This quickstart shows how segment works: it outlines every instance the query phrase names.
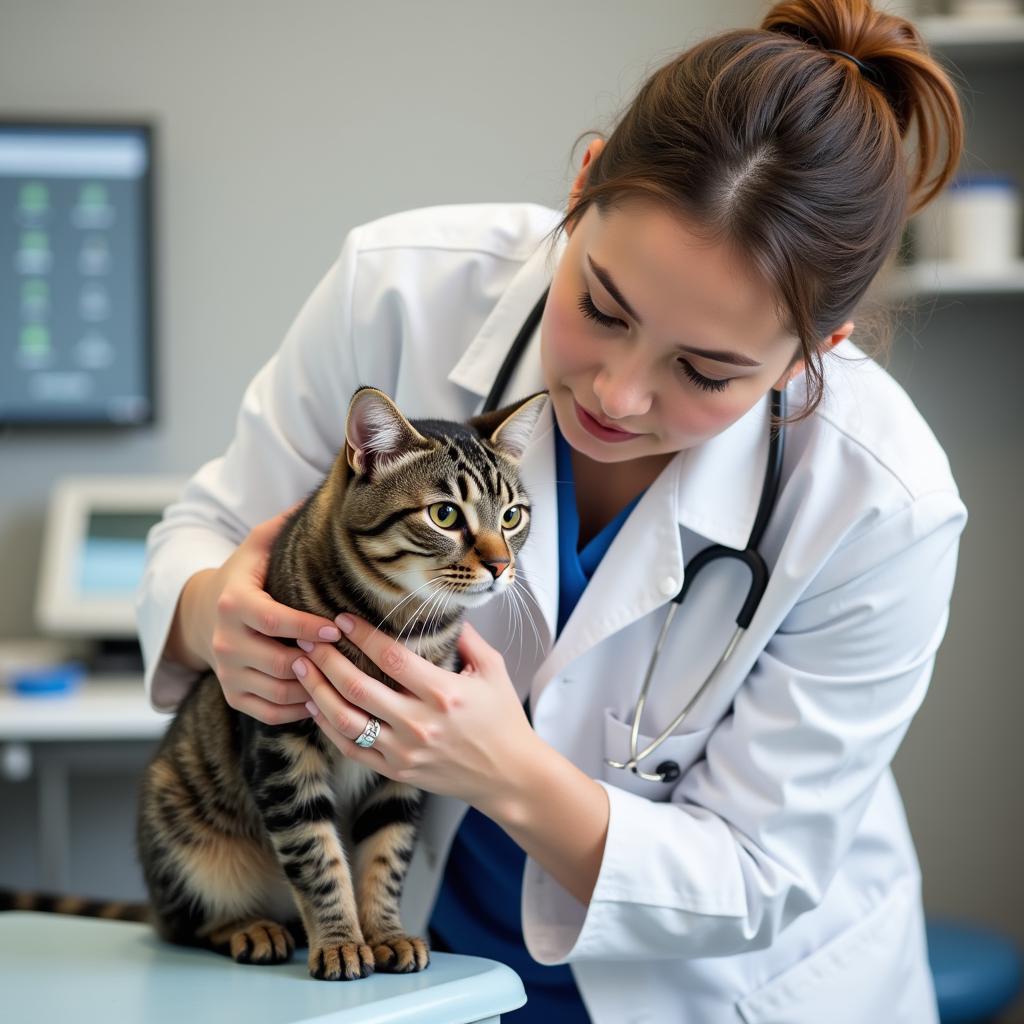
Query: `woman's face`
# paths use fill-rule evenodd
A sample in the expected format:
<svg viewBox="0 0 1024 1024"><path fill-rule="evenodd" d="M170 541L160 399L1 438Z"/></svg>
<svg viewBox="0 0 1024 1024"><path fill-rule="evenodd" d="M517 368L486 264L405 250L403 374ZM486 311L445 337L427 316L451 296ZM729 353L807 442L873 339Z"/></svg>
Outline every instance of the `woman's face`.
<svg viewBox="0 0 1024 1024"><path fill-rule="evenodd" d="M679 219L651 203L638 201L604 215L592 204L571 232L554 276L541 323L541 355L546 385L561 432L575 449L597 461L609 463L672 453L697 445L743 416L768 390L803 372L802 360L790 365L798 351L798 339L781 328L768 294L723 246L707 244L688 231ZM596 437L579 421L586 413L633 436L612 440ZM849 322L829 340L834 345L854 328Z"/></svg>

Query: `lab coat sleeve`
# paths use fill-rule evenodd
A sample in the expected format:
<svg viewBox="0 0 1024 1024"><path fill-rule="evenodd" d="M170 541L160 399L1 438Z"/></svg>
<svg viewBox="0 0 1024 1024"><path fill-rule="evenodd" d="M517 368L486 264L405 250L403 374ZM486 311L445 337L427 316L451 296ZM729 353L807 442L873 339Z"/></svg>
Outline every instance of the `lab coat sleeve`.
<svg viewBox="0 0 1024 1024"><path fill-rule="evenodd" d="M676 784L668 802L655 802L600 780L610 799L610 819L600 870L589 905L585 907L529 857L523 897L524 936L531 955L545 965L592 959L637 959L727 956L766 947L793 918L818 904L855 837L858 826L928 687L936 653L945 632L965 509L954 491L926 493L835 551L784 618L737 693L730 711L711 732L704 756Z"/></svg>
<svg viewBox="0 0 1024 1024"><path fill-rule="evenodd" d="M342 443L348 402L360 382L354 351L351 308L359 241L359 227L347 234L340 253L301 308L279 348L248 385L237 416L235 434L224 454L204 464L188 481L179 500L171 504L148 534L143 575L135 597L136 617L144 663L144 687L154 710L173 711L200 675L162 656L182 586L198 570L219 567L255 526L310 494L324 476Z"/></svg>

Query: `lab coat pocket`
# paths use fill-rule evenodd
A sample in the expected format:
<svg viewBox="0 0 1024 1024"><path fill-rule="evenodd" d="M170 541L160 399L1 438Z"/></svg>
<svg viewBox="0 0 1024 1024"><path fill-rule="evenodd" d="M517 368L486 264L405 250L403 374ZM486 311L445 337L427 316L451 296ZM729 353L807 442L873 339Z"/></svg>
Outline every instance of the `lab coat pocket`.
<svg viewBox="0 0 1024 1024"><path fill-rule="evenodd" d="M855 1024L876 1020L933 1020L917 1016L910 1018L895 1009L902 999L921 1007L907 992L914 975L912 962L918 950L913 904L918 883L910 877L896 882L892 891L857 921L810 954L753 991L735 1005L741 1020L748 1024ZM894 991L890 979L899 978L900 991Z"/></svg>
<svg viewBox="0 0 1024 1024"><path fill-rule="evenodd" d="M605 707L604 712L604 748L602 760L602 779L610 784L655 801L668 801L681 776L702 756L712 727L668 736L651 754L640 760L638 768L649 774L666 773L666 781L652 781L644 779L630 769L619 769L607 764L608 759L624 764L630 759L631 722L619 720L613 708ZM657 737L639 732L636 750L640 753Z"/></svg>

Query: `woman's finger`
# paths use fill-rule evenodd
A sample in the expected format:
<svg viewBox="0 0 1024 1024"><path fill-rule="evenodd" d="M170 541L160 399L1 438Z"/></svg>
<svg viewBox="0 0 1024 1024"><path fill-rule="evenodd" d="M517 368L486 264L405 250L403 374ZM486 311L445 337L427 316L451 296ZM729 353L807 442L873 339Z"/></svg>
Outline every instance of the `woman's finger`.
<svg viewBox="0 0 1024 1024"><path fill-rule="evenodd" d="M325 687L348 704L388 722L396 722L403 718L414 698L399 693L385 683L363 672L333 645L325 643L314 644L312 651L297 660L316 669L315 674L302 680L310 692L310 679L319 687Z"/></svg>
<svg viewBox="0 0 1024 1024"><path fill-rule="evenodd" d="M319 727L324 734L339 750L346 757L370 768L380 774L389 778L393 778L388 768L388 763L378 746L382 739L385 726L381 723L381 732L371 748L360 747L350 738L337 730L325 717L321 711L314 716Z"/></svg>
<svg viewBox="0 0 1024 1024"><path fill-rule="evenodd" d="M375 628L365 621L349 614L337 616L336 621L351 620L352 628L346 635L349 640L390 677L418 699L437 703L437 690L445 688L447 673L413 651L390 635ZM322 663L339 655L335 649L321 643L310 656ZM380 715L382 710L387 717L395 706L386 695L397 692L385 686L385 693L380 695L381 707L373 713ZM373 687L385 685L373 681Z"/></svg>
<svg viewBox="0 0 1024 1024"><path fill-rule="evenodd" d="M316 616L277 602L264 591L255 591L255 600L248 602L240 609L241 619L247 626L266 636L302 639L312 642L336 642L342 635L331 619Z"/></svg>
<svg viewBox="0 0 1024 1024"><path fill-rule="evenodd" d="M294 681L296 677L291 665L301 652L296 647L270 638L254 630L247 630L248 636L244 650L240 651L243 665L274 679Z"/></svg>
<svg viewBox="0 0 1024 1024"><path fill-rule="evenodd" d="M282 680L268 676L255 669L248 668L241 671L241 680L244 691L254 694L269 703L280 705L304 704L309 698L308 693L292 674L290 680Z"/></svg>
<svg viewBox="0 0 1024 1024"><path fill-rule="evenodd" d="M281 705L267 701L251 693L247 693L239 699L236 709L268 725L279 725L311 718L309 710L302 704L293 704Z"/></svg>
<svg viewBox="0 0 1024 1024"><path fill-rule="evenodd" d="M341 695L332 683L309 658L297 658L295 664L296 674L301 680L307 695L319 710L318 722L320 718L337 733L352 741L363 733L371 717L377 717L380 722L380 730L373 746L383 751L389 747L392 730L391 726L375 712L352 704Z"/></svg>

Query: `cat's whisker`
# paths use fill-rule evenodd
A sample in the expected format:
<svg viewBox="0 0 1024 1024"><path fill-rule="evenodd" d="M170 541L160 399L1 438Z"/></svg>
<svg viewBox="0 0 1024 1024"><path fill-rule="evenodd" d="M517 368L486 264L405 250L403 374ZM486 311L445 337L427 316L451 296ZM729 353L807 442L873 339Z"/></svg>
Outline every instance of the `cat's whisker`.
<svg viewBox="0 0 1024 1024"><path fill-rule="evenodd" d="M438 599L438 595L443 593L444 583L435 579L429 582L436 585L428 596L422 599L418 607L409 616L398 631L395 642L400 643L402 634L408 630L411 639L418 622L422 624L424 608L429 608L434 601Z"/></svg>
<svg viewBox="0 0 1024 1024"><path fill-rule="evenodd" d="M523 588L521 584L512 584L512 594L515 599L519 617L519 629L520 633L519 646L521 652L526 635L525 621L528 617L530 626L534 631L534 641L538 649L538 653L543 653L543 647L537 634L537 628L534 623L522 594Z"/></svg>
<svg viewBox="0 0 1024 1024"><path fill-rule="evenodd" d="M438 581L437 578L431 578L415 590L408 594L392 608L376 626L378 630L382 627L385 621L392 615L407 601L419 593L419 591ZM392 578L390 575L388 578Z"/></svg>
<svg viewBox="0 0 1024 1024"><path fill-rule="evenodd" d="M516 674L518 674L522 659L525 635L525 628L521 597L514 586L509 590L509 599L516 617L517 625L520 636L518 648L518 654L516 668Z"/></svg>
<svg viewBox="0 0 1024 1024"><path fill-rule="evenodd" d="M514 625L517 625L518 610L511 593L512 587L511 585L505 588L501 595L503 600L507 601L510 607L510 616L513 620ZM509 641L505 648L501 652L503 657L507 652L513 641L515 633L513 628L510 632Z"/></svg>
<svg viewBox="0 0 1024 1024"><path fill-rule="evenodd" d="M522 570L517 569L517 579L513 582L520 584L519 589L528 596L529 596L536 606L538 611L544 612L537 598L533 591L535 589L542 593L546 593L545 588L537 585L535 578L531 578L527 574L523 573L523 578L529 586L522 586L518 578Z"/></svg>
<svg viewBox="0 0 1024 1024"><path fill-rule="evenodd" d="M417 640L417 654L419 647L419 642L426 629L426 622L432 614L432 606L435 601L440 602L443 598L450 585L445 579L435 578L430 581L438 586L431 595L421 603L419 607L399 633L399 640L406 628L409 628L411 637L412 628L418 620L420 624L420 634ZM425 618L424 609L428 609Z"/></svg>
<svg viewBox="0 0 1024 1024"><path fill-rule="evenodd" d="M518 593L515 579L513 579L512 585L506 590L520 633L520 651L522 647L522 642L525 636L525 626L522 607L522 599Z"/></svg>
<svg viewBox="0 0 1024 1024"><path fill-rule="evenodd" d="M532 570L528 572L517 566L516 573L517 577L521 576L524 581L529 584L529 590L542 594L550 593L548 585L551 581L545 578L538 573L534 573ZM531 592L531 597L535 596Z"/></svg>
<svg viewBox="0 0 1024 1024"><path fill-rule="evenodd" d="M420 655L420 647L424 634L428 631L431 622L435 614L443 609L447 602L448 592L450 588L443 580L441 586L432 598L436 603L435 607L431 607L422 623L416 646L416 654Z"/></svg>
<svg viewBox="0 0 1024 1024"><path fill-rule="evenodd" d="M444 617L449 605L456 595L456 591L454 587L451 587L446 595L445 594L444 600L440 607L438 615L439 620Z"/></svg>
<svg viewBox="0 0 1024 1024"><path fill-rule="evenodd" d="M525 636L525 622L527 609L525 607L525 603L519 591L521 588L514 585L509 590L510 601L512 601L516 616L519 635L519 647L521 653L524 646Z"/></svg>
<svg viewBox="0 0 1024 1024"><path fill-rule="evenodd" d="M410 630L410 636L412 628L419 618L425 608L431 604L443 590L444 585L444 581L435 578L427 582L438 585L426 598L425 597L415 611L410 615L405 623L400 629L396 637L396 641L401 641L402 634L408 629ZM423 587L417 588L417 592Z"/></svg>
<svg viewBox="0 0 1024 1024"><path fill-rule="evenodd" d="M509 641L502 653L504 659L515 637L516 626L522 631L522 622L521 613L519 609L513 587L509 586L503 593L502 596L508 603L510 611L510 617L513 621L513 628L510 632ZM520 665L522 652L522 644L520 640L519 649L519 656L516 666L516 674Z"/></svg>
<svg viewBox="0 0 1024 1024"><path fill-rule="evenodd" d="M534 621L532 610L526 605L524 600L522 605L523 609L527 614L527 618L534 632L538 650L538 654L543 654L543 645L535 622ZM515 592L517 597L522 601L522 596L524 592L528 593L527 588L523 587L517 579L511 589Z"/></svg>

